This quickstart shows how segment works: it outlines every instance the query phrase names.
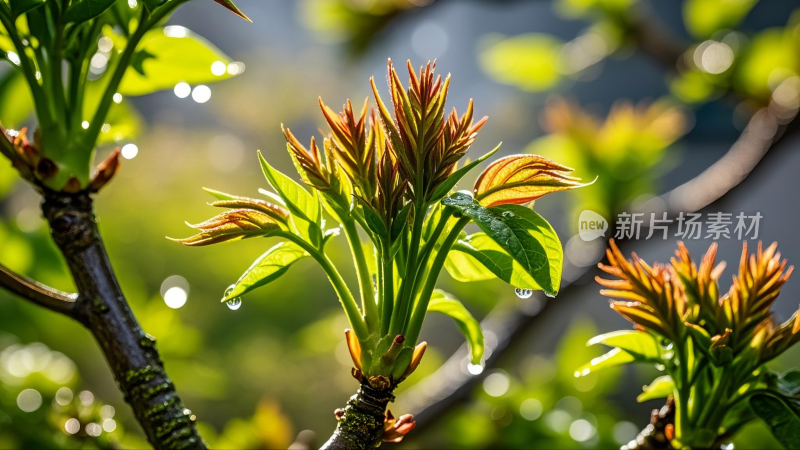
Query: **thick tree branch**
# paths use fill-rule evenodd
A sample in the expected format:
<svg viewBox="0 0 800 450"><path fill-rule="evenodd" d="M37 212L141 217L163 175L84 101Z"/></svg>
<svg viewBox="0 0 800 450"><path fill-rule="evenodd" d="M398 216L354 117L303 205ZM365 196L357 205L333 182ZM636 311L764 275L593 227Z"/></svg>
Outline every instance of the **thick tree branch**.
<svg viewBox="0 0 800 450"><path fill-rule="evenodd" d="M384 425L388 403L395 400L392 394L394 386L384 390L376 390L366 382L362 382L360 389L348 402L346 408L335 412L338 421L337 428L329 440L322 446L320 450L367 450L376 448L381 444L384 432Z"/></svg>
<svg viewBox="0 0 800 450"><path fill-rule="evenodd" d="M105 356L119 387L153 447L157 449L204 449L205 445L197 431L191 411L185 408L165 370L155 346L155 340L143 332L128 305L118 283L98 230L89 193L66 194L46 190L42 209L51 229L53 239L64 256L83 302L75 302L74 317L92 332Z"/></svg>
<svg viewBox="0 0 800 450"><path fill-rule="evenodd" d="M60 291L23 276L15 273L6 267L0 264L0 286L24 299L55 312L74 317L73 314L78 296L77 294L71 294Z"/></svg>

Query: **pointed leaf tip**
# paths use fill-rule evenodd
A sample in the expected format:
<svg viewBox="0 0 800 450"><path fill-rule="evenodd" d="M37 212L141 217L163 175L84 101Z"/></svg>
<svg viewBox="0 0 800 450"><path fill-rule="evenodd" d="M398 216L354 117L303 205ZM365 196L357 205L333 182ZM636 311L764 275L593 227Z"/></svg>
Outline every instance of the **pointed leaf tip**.
<svg viewBox="0 0 800 450"><path fill-rule="evenodd" d="M234 4L232 0L214 0L214 1L248 22L253 23L253 21L246 15Z"/></svg>

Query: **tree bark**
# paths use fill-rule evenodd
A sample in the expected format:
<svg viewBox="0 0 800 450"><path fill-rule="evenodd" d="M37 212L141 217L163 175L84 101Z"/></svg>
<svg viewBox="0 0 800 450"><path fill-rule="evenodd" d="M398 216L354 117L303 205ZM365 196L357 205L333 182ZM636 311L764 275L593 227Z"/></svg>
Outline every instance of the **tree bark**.
<svg viewBox="0 0 800 450"><path fill-rule="evenodd" d="M150 443L157 449L205 449L205 444L197 431L190 411L185 408L163 366L155 346L155 339L144 333L128 305L119 285L98 230L91 197L85 192L74 194L45 191L42 206L43 213L50 226L53 239L63 255L71 272L79 293L71 315L92 332L105 356L126 402L130 404Z"/></svg>
<svg viewBox="0 0 800 450"><path fill-rule="evenodd" d="M393 387L385 390L377 390L364 381L355 395L350 398L346 407L338 418L338 425L330 439L322 446L320 450L367 450L376 448L381 444L384 430L384 424L388 403L394 400Z"/></svg>

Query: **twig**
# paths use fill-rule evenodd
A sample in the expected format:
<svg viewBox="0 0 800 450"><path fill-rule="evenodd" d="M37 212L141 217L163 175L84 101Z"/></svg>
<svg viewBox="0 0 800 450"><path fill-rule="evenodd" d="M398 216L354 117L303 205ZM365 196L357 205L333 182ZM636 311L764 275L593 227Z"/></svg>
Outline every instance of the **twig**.
<svg viewBox="0 0 800 450"><path fill-rule="evenodd" d="M58 313L73 317L78 295L62 292L21 275L15 273L3 265L0 265L0 286L18 295L24 299Z"/></svg>

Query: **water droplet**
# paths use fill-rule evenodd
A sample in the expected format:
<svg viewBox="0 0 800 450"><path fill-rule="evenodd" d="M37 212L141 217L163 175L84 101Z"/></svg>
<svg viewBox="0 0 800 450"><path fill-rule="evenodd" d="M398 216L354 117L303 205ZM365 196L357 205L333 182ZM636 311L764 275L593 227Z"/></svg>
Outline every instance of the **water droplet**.
<svg viewBox="0 0 800 450"><path fill-rule="evenodd" d="M240 297L235 297L235 298L228 300L226 303L229 309L233 310L237 310L241 307L242 301Z"/></svg>
<svg viewBox="0 0 800 450"><path fill-rule="evenodd" d="M509 211L506 211L502 213L502 217L509 218L514 218L515 216L515 214Z"/></svg>
<svg viewBox="0 0 800 450"><path fill-rule="evenodd" d="M484 369L483 365L481 364L469 364L467 368L468 372L473 375L478 375L482 373Z"/></svg>
<svg viewBox="0 0 800 450"><path fill-rule="evenodd" d="M525 299L530 298L533 294L533 290L529 289L515 288L515 294L521 299Z"/></svg>
<svg viewBox="0 0 800 450"><path fill-rule="evenodd" d="M229 309L234 310L238 310L241 306L242 301L240 297L236 297L229 299L226 303ZM236 286L232 284L225 291L223 299L228 297L230 293L232 293Z"/></svg>
<svg viewBox="0 0 800 450"><path fill-rule="evenodd" d="M673 346L673 344L674 343L665 341L661 343L662 348L666 351L668 351L672 350Z"/></svg>
<svg viewBox="0 0 800 450"><path fill-rule="evenodd" d="M655 368L659 371L663 372L666 368L663 364L657 364L659 363L655 364Z"/></svg>
<svg viewBox="0 0 800 450"><path fill-rule="evenodd" d="M556 296L555 294L545 291L544 290L545 295L549 298L555 298Z"/></svg>

